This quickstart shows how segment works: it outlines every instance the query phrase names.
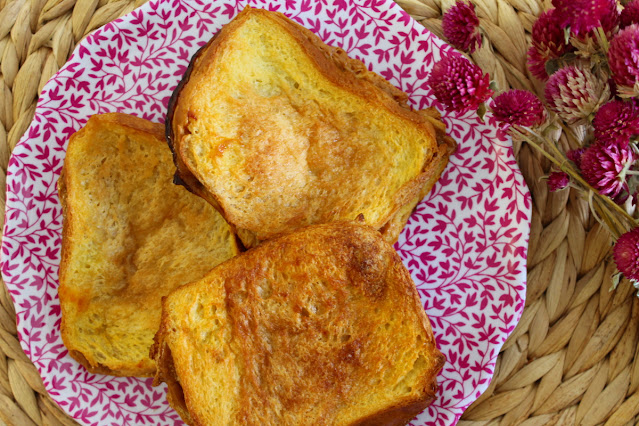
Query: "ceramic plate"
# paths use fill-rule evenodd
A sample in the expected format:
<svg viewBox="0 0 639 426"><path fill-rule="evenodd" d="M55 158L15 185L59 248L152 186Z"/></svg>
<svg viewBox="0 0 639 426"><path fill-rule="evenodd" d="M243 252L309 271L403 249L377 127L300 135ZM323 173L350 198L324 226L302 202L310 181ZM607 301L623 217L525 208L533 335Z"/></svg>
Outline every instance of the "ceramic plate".
<svg viewBox="0 0 639 426"><path fill-rule="evenodd" d="M247 1L160 0L151 2L88 36L77 48L67 64L47 83L39 100L34 121L13 152L8 171L6 217L2 247L2 274L15 303L21 345L41 374L51 397L68 413L82 424L130 425L146 424L173 425L180 419L167 404L164 387L151 387L151 379L117 378L90 374L69 357L59 335L60 309L57 295L62 219L56 186L69 138L92 114L119 111L162 123L169 98L194 52L246 5ZM414 425L454 425L466 408L488 387L501 345L516 326L524 307L527 245L530 223L531 197L513 157L511 143L489 118L484 125L471 113L460 115L443 113L449 132L460 145L439 183L414 213L396 246L417 285L440 347L448 360L438 379L440 389L436 401L413 421ZM339 46L409 94L414 107L438 106L425 82L435 61L452 50L422 27L390 0L251 0L248 5L280 11L319 35L326 43Z"/></svg>

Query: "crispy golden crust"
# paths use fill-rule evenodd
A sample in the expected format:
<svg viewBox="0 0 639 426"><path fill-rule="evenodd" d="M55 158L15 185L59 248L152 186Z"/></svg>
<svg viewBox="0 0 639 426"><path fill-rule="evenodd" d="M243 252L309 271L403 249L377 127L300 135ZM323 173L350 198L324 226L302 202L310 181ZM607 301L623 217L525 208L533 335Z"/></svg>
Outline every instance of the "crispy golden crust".
<svg viewBox="0 0 639 426"><path fill-rule="evenodd" d="M171 184L171 164L169 152L163 142L163 126L135 117L117 113L92 116L85 127L72 136L58 186L59 196L63 212L63 223L59 294L62 312L61 336L71 356L93 373L123 376L151 376L156 372L154 363L148 356L148 350L160 319L160 297L179 285L200 278L211 266L237 254L234 237L220 215L202 200Z"/></svg>
<svg viewBox="0 0 639 426"><path fill-rule="evenodd" d="M163 139L164 135L164 127L160 124L151 122L147 120L131 115L120 113L108 113L95 116L103 125L108 126L112 125L124 127L132 131L147 134L157 139Z"/></svg>
<svg viewBox="0 0 639 426"><path fill-rule="evenodd" d="M431 119L435 127L438 145L438 151L435 155L432 168L420 192L409 202L403 205L380 229L381 234L388 243L393 244L398 240L400 234L417 205L431 190L440 177L447 165L450 157L455 151L457 146L456 141L446 134L444 125L440 120L440 115L438 111L431 107L420 112Z"/></svg>
<svg viewBox="0 0 639 426"><path fill-rule="evenodd" d="M364 213L367 223L379 230L393 220L397 224L398 212L420 194L427 183L433 183L447 162L448 155L442 155L443 151L449 153L454 144L449 144L451 138L443 137L444 127L437 113L413 111L407 104L407 96L378 75L367 70L363 63L348 57L343 50L326 45L310 31L291 21L281 14L247 7L194 56L181 83L177 87L171 99L166 125L167 138L173 152L177 169L176 180L214 205L237 230L237 234L248 248L255 245L261 241L312 223L320 223L333 220L352 220L360 213ZM327 204L332 210L309 217L313 207L300 201L296 211L292 206L289 214L279 216L283 208L274 208L272 212L251 210L256 216L275 218L272 223L249 219L229 203L228 195L206 183L207 172L201 170L186 159L190 154L184 140L191 135L190 127L199 119L190 106L193 101L192 97L202 93L201 77L196 84L198 89L189 90L189 84L194 74L212 68L219 55L223 54L234 32L253 16L258 16L285 30L290 38L294 39L324 78L336 86L371 105L389 111L397 117L407 121L406 126L418 129L431 141L429 145L421 148L426 154L421 168L408 177L391 198L389 205L375 208L384 212L378 214L368 210L351 211L352 201L344 201L342 205ZM258 164L249 174L258 176L265 173ZM377 206L381 201L375 197L362 204ZM351 200L366 197L361 190L350 196ZM264 199L273 200L277 196L273 193L263 193ZM338 191L345 185L336 180L333 191ZM285 180L279 182L283 188L291 183ZM289 199L303 197L298 191L295 197L286 195ZM389 240L398 233L387 233ZM227 148L220 146L218 156Z"/></svg>
<svg viewBox="0 0 639 426"><path fill-rule="evenodd" d="M396 252L371 228L353 223L334 223L314 226L267 242L217 267L203 279L177 290L164 300L161 324L150 353L158 365L154 385L165 382L169 385L169 400L187 423L195 425L228 424L378 424L393 425L404 424L430 404L436 395L436 376L446 360L437 349L429 322L410 276Z"/></svg>
<svg viewBox="0 0 639 426"><path fill-rule="evenodd" d="M174 176L174 183L183 186L188 190L206 200L218 210L222 214L224 213L219 204L206 190L204 186L197 179L188 169L178 154L178 147L175 139L181 134L174 133L172 122L173 123L178 100L183 87L188 83L195 64L206 49L214 43L220 33L220 31L213 36L209 42L198 50L191 59L190 63L182 79L178 84L169 101L164 132L169 147L173 155L173 159L176 169Z"/></svg>
<svg viewBox="0 0 639 426"><path fill-rule="evenodd" d="M157 333L154 338L154 343L151 347L150 352L150 357L156 361L157 368L153 384L155 386L159 385L162 379L167 385L167 398L170 404L187 424L196 424L188 411L185 401L183 391L176 374L172 356L169 346L164 344L163 337L166 334ZM166 313L163 311L160 328L161 329L167 324ZM165 298L163 298L163 306L165 302Z"/></svg>

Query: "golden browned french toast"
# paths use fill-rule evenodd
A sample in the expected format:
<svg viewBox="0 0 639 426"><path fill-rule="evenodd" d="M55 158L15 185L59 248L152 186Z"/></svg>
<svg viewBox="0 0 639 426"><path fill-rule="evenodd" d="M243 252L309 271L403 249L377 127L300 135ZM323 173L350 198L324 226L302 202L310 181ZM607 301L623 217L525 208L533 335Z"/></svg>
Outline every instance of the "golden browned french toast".
<svg viewBox="0 0 639 426"><path fill-rule="evenodd" d="M167 117L167 137L174 153L178 177L190 190L208 200L236 229L245 246L250 247L270 238L311 224L354 219L362 213L367 224L382 230L388 242L394 242L413 208L427 187L438 178L455 146L454 141L445 135L445 127L435 110L415 111L407 105L407 96L378 75L367 70L362 62L349 58L343 50L326 45L313 33L278 13L247 7L194 56L186 74L173 95Z"/></svg>
<svg viewBox="0 0 639 426"><path fill-rule="evenodd" d="M179 286L202 277L215 265L235 255L238 251L228 225L215 209L203 200L172 183L173 166L170 152L166 147L162 125L124 114L112 113L90 117L85 127L71 137L59 185L59 193L64 215L59 295L62 313L61 334L69 353L91 372L127 376L152 376L156 366L149 356L149 349L160 323L161 298Z"/></svg>
<svg viewBox="0 0 639 426"><path fill-rule="evenodd" d="M444 357L437 349L430 325L410 276L397 254L376 230L354 222L335 222L311 226L294 233L270 240L218 266L200 280L177 289L163 300L162 319L151 353L158 367L154 383L167 382L169 402L187 423L193 425L296 425L303 424L352 425L356 424L403 425L431 403L437 390L436 376L444 364Z"/></svg>

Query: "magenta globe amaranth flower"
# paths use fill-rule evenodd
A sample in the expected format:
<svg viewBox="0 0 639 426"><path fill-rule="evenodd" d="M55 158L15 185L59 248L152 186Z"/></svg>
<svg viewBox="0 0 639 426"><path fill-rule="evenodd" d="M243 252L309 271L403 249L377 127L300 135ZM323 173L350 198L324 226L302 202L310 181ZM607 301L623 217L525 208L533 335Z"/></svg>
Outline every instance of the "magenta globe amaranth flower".
<svg viewBox="0 0 639 426"><path fill-rule="evenodd" d="M571 32L578 37L586 35L598 27L602 27L606 33L611 33L614 28L618 25L619 19L619 14L615 0L553 0L552 3L555 7L561 29L562 28L570 27Z"/></svg>
<svg viewBox="0 0 639 426"><path fill-rule="evenodd" d="M469 110L476 110L494 93L490 88L489 74L484 74L481 68L457 54L448 54L435 64L429 77L428 82L439 102L440 102L452 111L463 113Z"/></svg>
<svg viewBox="0 0 639 426"><path fill-rule="evenodd" d="M479 26L480 22L475 12L475 8L474 4L459 0L443 15L442 23L442 27L444 35L453 46L462 51L473 53L477 48L481 47L481 35Z"/></svg>
<svg viewBox="0 0 639 426"><path fill-rule="evenodd" d="M615 140L618 140L623 147L627 146L631 137L635 135L639 134L639 109L634 102L626 102L618 100L611 100L602 106L596 114L593 121L594 133L596 140L604 143Z"/></svg>
<svg viewBox="0 0 639 426"><path fill-rule="evenodd" d="M570 150L566 153L567 158L574 163L580 170L581 168L581 159L583 155L583 153L587 150L584 148L580 148L576 149Z"/></svg>
<svg viewBox="0 0 639 426"><path fill-rule="evenodd" d="M639 95L639 24L633 24L620 31L611 41L608 53L608 61L613 79L617 85L618 95L622 97L631 97Z"/></svg>
<svg viewBox="0 0 639 426"><path fill-rule="evenodd" d="M616 0L611 0L607 2L607 10L601 18L601 25L607 38L611 38L613 34L617 32L619 28L620 22L620 14L618 6Z"/></svg>
<svg viewBox="0 0 639 426"><path fill-rule="evenodd" d="M550 192L555 192L561 190L565 188L569 185L570 181L568 174L564 172L552 172L549 176L547 181Z"/></svg>
<svg viewBox="0 0 639 426"><path fill-rule="evenodd" d="M505 92L496 97L491 108L494 116L499 122L527 127L538 125L543 123L546 117L546 113L542 103L534 94L528 91L514 89Z"/></svg>
<svg viewBox="0 0 639 426"><path fill-rule="evenodd" d="M633 0L625 5L620 15L620 28L622 29L631 25L639 23L639 0Z"/></svg>
<svg viewBox="0 0 639 426"><path fill-rule="evenodd" d="M613 254L616 266L623 275L630 280L639 281L639 227L635 227L635 228L620 236L613 249Z"/></svg>
<svg viewBox="0 0 639 426"><path fill-rule="evenodd" d="M556 71L549 79L545 89L545 96L548 107L560 117L569 124L585 122L591 114L595 113L601 104L608 100L610 96L610 89L606 82L595 77L589 69L572 65Z"/></svg>
<svg viewBox="0 0 639 426"><path fill-rule="evenodd" d="M616 202L621 203L627 198L628 186L626 179L626 174L635 159L631 148L627 146L624 147L619 141L616 140L605 143L596 143L587 148L581 158L581 171L585 180L602 195L606 195L615 200Z"/></svg>
<svg viewBox="0 0 639 426"><path fill-rule="evenodd" d="M554 8L542 13L532 27L532 44L528 52L528 65L531 72L534 76L541 80L546 80L548 76L546 69L546 63L550 60L558 59L566 53L575 49L570 44L566 44L563 31L560 25L559 20Z"/></svg>

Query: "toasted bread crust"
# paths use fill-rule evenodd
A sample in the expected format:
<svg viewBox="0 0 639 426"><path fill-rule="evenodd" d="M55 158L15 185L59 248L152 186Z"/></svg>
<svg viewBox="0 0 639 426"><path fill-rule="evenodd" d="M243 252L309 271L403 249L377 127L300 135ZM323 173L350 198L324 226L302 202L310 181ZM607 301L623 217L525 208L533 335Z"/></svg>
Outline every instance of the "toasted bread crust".
<svg viewBox="0 0 639 426"><path fill-rule="evenodd" d="M178 153L179 151L176 138L181 135L175 133L173 123L180 95L185 85L188 83L195 64L207 48L213 44L220 34L220 31L212 37L210 41L199 49L192 57L184 75L174 90L169 100L165 123L164 134L173 156L173 159L176 169L174 176L174 183L183 186L191 192L203 198L218 210L224 216L224 212L221 206L213 196L208 192L204 186L190 171Z"/></svg>
<svg viewBox="0 0 639 426"><path fill-rule="evenodd" d="M167 329L168 325L167 311L164 307L166 302L166 296L162 300L163 310L159 330L154 337L154 343L150 349L150 358L155 360L157 367L153 382L153 386L157 386L162 382L167 383L167 398L170 404L178 413L183 420L189 425L198 424L191 416L187 408L183 391L176 373L173 359L170 348L164 339L168 331Z"/></svg>
<svg viewBox="0 0 639 426"><path fill-rule="evenodd" d="M433 401L437 391L436 378L446 359L436 348L430 324L409 274L396 252L368 227L351 222L313 226L267 242L221 265L200 281L183 287L163 300L162 321L150 354L159 366L153 384L168 383L170 402L187 423L195 425L225 424L298 424L301 415L308 424L405 424ZM229 417L220 418L206 396L211 391L198 381L212 370L235 364L240 373L235 390L228 390L216 402L235 405ZM389 397L414 370L415 378L405 384L414 390ZM223 346L197 343L200 335L215 342L228 335ZM229 324L218 324L221 316L207 317L213 306L217 316L222 306ZM354 407L363 400L377 401L374 406L359 411ZM271 281L272 274L281 274L296 285L288 288L285 281ZM219 336L205 325L214 323L229 330ZM384 370L391 378L370 384ZM332 329L348 334L332 341ZM312 286L325 281L326 294ZM221 291L221 298L209 299L207 295ZM423 366L415 370L420 358Z"/></svg>
<svg viewBox="0 0 639 426"><path fill-rule="evenodd" d="M96 116L100 121L106 125L111 124L126 127L132 131L147 134L149 134L155 138L160 139L164 138L164 127L160 124L151 122L147 120L131 115L120 113L107 113Z"/></svg>
<svg viewBox="0 0 639 426"><path fill-rule="evenodd" d="M248 248L264 240L290 231L294 228L276 232L250 230L236 223L237 217L225 210L224 204L219 195L209 190L199 180L184 160L187 154L181 142L187 134L191 118L188 108L184 106L184 90L195 70L210 67L229 35L253 15L258 14L269 19L288 33L304 51L324 77L337 86L368 102L381 106L395 115L409 121L435 142L425 159L421 172L405 183L394 197L394 203L384 216L374 221L367 217L367 223L379 230L402 215L396 216L402 207L412 202L429 182L431 187L447 163L450 153L454 150L455 142L445 135L445 127L437 113L412 110L408 103L408 96L378 75L367 70L362 62L348 57L343 50L325 44L309 30L293 22L280 13L253 9L247 6L236 18L224 27L193 57L184 77L172 95L166 122L166 137L173 152L176 166L176 182L182 184L209 202L232 224L237 227L237 233ZM386 234L387 241L394 242L397 238L398 232ZM351 221L355 217L342 217Z"/></svg>
<svg viewBox="0 0 639 426"><path fill-rule="evenodd" d="M219 227L220 236L229 234L228 243L229 254L223 260L237 253L235 242L222 218L209 205L166 182L162 172L170 170L169 152L162 150L164 137L163 126L140 118L118 113L109 113L91 117L87 125L73 135L69 143L68 154L58 182L58 192L63 214L63 222L59 294L62 312L61 325L61 337L71 356L92 373L120 376L152 376L155 372L155 365L145 352L122 359L112 356L102 332L108 333L111 326L122 327L121 323L113 319L127 310L117 311L119 303L142 303L137 310L143 320L153 322L152 317L156 315L159 323L160 301L156 292L162 291L163 283L157 282L157 288L149 292L137 282L148 280L152 283L155 278L152 274L145 275L149 260L137 257L160 251L160 247L155 247L147 241L162 235L162 228L173 229L187 237L190 229L200 232L196 227L182 227L177 221L184 220L187 214L196 214L204 223ZM115 212L121 212L113 207L114 198L122 196L124 203L127 197L117 191L122 190L130 194L137 192L148 195L150 189L138 185L138 180L130 175L131 169L117 169L126 156L133 156L135 162L133 174L147 176L154 188L168 187L166 194L168 203L164 209L161 202L148 198L146 207L160 215L145 222L152 227L145 231ZM113 250L129 250L118 258L131 270L125 279L105 272L111 269L98 269L111 260ZM152 339L156 325L145 331L142 324L135 324L140 328L130 331L131 345L139 346L146 333ZM133 235L125 247L105 249L116 233ZM191 272L173 274L168 266L170 284ZM97 229L108 229L103 239L95 240ZM159 254L152 258L159 263L166 261L167 257ZM188 244L177 241L174 247L188 249ZM97 139L108 133L118 140ZM186 280L199 279L208 268ZM95 322L88 314L105 315ZM129 347L128 354L137 354L137 349ZM107 317L107 309L112 309L114 317ZM90 230L87 226L93 220L97 221ZM149 157L149 165L145 164L145 152ZM156 313L151 308L156 302L158 306ZM96 158L104 158L102 163L96 164ZM206 254L207 261L213 260L212 255ZM147 212L137 212L136 216L143 216ZM138 145L142 151L134 151ZM111 298L112 303L103 301Z"/></svg>
<svg viewBox="0 0 639 426"><path fill-rule="evenodd" d="M433 119L433 124L439 127L435 127L438 143L438 150L435 155L432 168L430 169L427 177L419 193L411 200L398 209L380 229L381 234L388 243L393 244L398 240L399 236L412 213L420 202L432 189L441 176L449 161L450 156L454 153L457 147L456 141L446 134L444 125L440 120L440 115L433 107L420 111Z"/></svg>

